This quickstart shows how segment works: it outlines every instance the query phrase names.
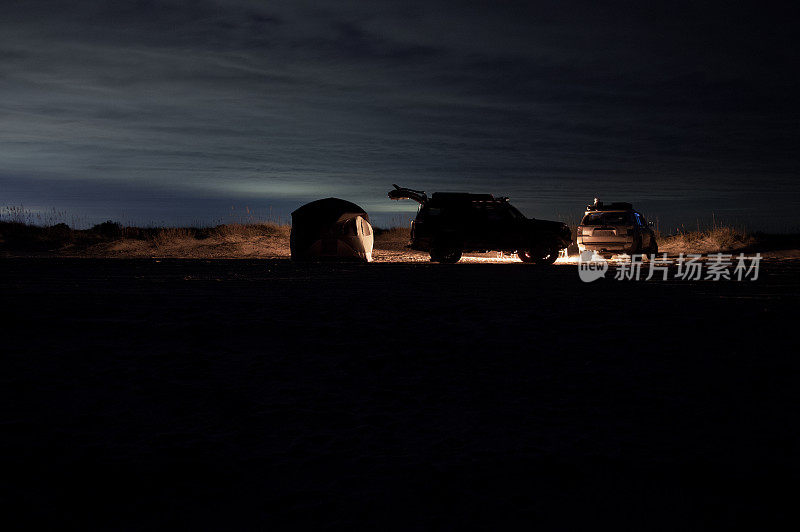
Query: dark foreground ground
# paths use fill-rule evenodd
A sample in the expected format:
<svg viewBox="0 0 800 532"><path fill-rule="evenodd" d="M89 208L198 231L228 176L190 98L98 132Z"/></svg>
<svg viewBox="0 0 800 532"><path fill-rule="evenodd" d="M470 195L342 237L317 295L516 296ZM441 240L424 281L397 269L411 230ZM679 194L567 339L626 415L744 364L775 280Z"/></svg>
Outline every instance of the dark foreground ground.
<svg viewBox="0 0 800 532"><path fill-rule="evenodd" d="M521 264L454 264L295 265L287 261L239 261L8 259L0 262L2 309L2 497L31 528L41 522L112 529L188 529L267 530L283 525L349 529L494 528L523 523L559 530L613 528L617 530L792 529L797 517L798 473L797 312L800 265L791 261L765 264L757 282L580 282L574 265L541 269Z"/></svg>

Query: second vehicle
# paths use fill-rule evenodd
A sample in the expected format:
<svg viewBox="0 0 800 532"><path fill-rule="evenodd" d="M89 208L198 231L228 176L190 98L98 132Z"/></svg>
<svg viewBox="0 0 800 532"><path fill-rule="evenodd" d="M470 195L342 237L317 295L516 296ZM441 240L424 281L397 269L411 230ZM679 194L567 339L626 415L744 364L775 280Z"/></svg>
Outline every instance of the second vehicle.
<svg viewBox="0 0 800 532"><path fill-rule="evenodd" d="M631 203L614 203L606 204L596 200L593 204L588 205L581 223L577 228L576 240L580 251L590 250L606 256L625 253L630 255L637 254L658 254L658 247L655 234L642 214L635 210Z"/></svg>

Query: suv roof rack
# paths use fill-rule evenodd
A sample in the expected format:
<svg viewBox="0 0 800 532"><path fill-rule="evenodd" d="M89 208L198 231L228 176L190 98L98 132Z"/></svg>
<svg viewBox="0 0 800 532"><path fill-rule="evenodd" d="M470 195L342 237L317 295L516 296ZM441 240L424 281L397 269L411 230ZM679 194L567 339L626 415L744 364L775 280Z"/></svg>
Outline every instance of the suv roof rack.
<svg viewBox="0 0 800 532"><path fill-rule="evenodd" d="M595 203L587 205L586 211L601 211L624 210L632 210L634 206L630 203L626 202L614 202L609 204L605 204L599 201L595 201Z"/></svg>
<svg viewBox="0 0 800 532"><path fill-rule="evenodd" d="M501 198L496 198L490 194L457 193L441 192L432 193L432 199L434 200L448 202L465 202L488 201L496 201Z"/></svg>

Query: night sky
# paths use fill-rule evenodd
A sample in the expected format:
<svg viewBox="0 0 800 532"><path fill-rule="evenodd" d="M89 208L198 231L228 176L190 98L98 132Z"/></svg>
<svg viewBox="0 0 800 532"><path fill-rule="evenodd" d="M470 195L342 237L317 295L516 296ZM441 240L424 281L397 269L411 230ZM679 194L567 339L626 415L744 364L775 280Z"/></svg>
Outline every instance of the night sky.
<svg viewBox="0 0 800 532"><path fill-rule="evenodd" d="M417 205L385 198L392 183L427 190L487 192L507 196L528 216L574 221L592 198L632 201L665 229L715 217L767 230L800 230L800 85L798 78L797 12L763 3L621 2L269 1L93 1L51 2L3 0L0 19L0 206L21 204L32 210L57 208L90 223L112 218L127 223L208 223L230 217L231 207L284 216L301 204L320 197L337 196L360 203L380 225L409 217Z"/></svg>

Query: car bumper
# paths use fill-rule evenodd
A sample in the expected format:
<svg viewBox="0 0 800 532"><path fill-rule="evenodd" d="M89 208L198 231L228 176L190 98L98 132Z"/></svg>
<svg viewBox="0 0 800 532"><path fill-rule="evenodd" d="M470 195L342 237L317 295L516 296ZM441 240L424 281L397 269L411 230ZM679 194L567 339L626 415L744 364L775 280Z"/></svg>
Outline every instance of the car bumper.
<svg viewBox="0 0 800 532"><path fill-rule="evenodd" d="M627 252L633 249L634 243L633 239L627 238L607 238L603 239L597 238L579 238L577 240L577 244L580 251L584 251L588 250L593 251L620 252Z"/></svg>

